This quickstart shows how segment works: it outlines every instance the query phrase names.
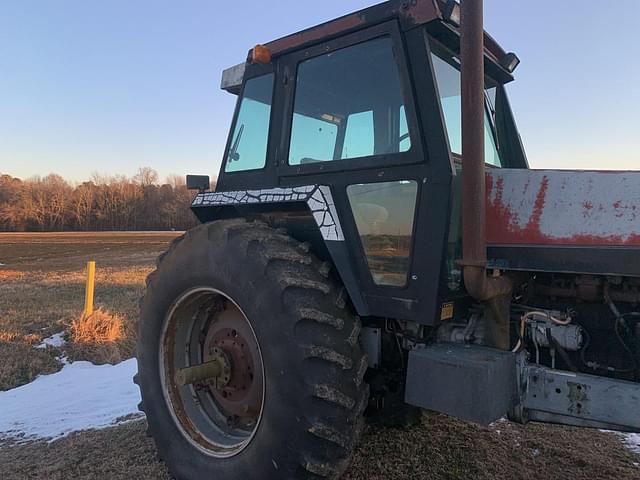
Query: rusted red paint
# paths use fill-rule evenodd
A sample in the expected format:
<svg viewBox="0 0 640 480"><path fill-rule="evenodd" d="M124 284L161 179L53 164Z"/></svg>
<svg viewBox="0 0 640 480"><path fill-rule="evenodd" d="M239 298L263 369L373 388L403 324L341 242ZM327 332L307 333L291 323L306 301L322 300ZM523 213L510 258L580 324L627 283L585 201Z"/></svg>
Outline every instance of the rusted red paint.
<svg viewBox="0 0 640 480"><path fill-rule="evenodd" d="M387 7L383 4L373 6L287 36L277 39L265 44L273 56L277 56L295 49L355 30L366 25L368 21L374 23L398 17L404 30L442 18L442 12L447 2L446 0L396 0L388 3ZM504 49L485 31L484 38L485 53L498 63L506 54Z"/></svg>
<svg viewBox="0 0 640 480"><path fill-rule="evenodd" d="M269 42L266 46L274 56L339 35L345 34L369 23L374 23L395 18L401 18L409 26L421 25L435 19L443 17L438 6L438 0L413 0L401 1L395 1L373 6L330 21L276 40Z"/></svg>
<svg viewBox="0 0 640 480"><path fill-rule="evenodd" d="M303 45L308 44L357 28L365 23L365 19L361 12L357 12L331 21L273 41L265 45L269 50L273 56L275 56Z"/></svg>
<svg viewBox="0 0 640 480"><path fill-rule="evenodd" d="M408 24L413 25L420 25L435 19L438 18L442 18L441 8L444 8L445 2L442 0L410 0L402 2L400 9L400 14L404 16Z"/></svg>
<svg viewBox="0 0 640 480"><path fill-rule="evenodd" d="M640 172L610 172L511 170L504 169L488 171L486 178L487 194L487 240L489 244L563 245L640 246L640 217L638 213L640 201Z"/></svg>
<svg viewBox="0 0 640 480"><path fill-rule="evenodd" d="M527 230L531 231L539 228L541 218L544 211L545 204L547 191L548 190L549 180L547 176L543 176L542 181L541 180L534 207L533 212L527 224Z"/></svg>

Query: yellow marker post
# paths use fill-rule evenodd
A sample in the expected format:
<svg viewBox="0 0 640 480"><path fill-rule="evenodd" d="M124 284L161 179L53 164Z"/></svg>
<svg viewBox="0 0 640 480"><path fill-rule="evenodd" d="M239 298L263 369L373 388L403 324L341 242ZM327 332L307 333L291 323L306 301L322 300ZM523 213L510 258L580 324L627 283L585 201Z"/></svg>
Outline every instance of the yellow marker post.
<svg viewBox="0 0 640 480"><path fill-rule="evenodd" d="M87 264L87 275L85 297L85 307L84 312L85 316L89 316L93 314L94 287L95 275L95 261L89 261Z"/></svg>

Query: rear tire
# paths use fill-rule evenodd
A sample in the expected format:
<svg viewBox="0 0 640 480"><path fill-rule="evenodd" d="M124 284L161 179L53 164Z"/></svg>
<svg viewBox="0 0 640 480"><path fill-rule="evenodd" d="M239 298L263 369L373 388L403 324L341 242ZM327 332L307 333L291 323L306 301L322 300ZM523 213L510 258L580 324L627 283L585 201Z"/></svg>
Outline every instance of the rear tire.
<svg viewBox="0 0 640 480"><path fill-rule="evenodd" d="M142 300L138 340L138 374L136 378L143 400L140 406L145 413L160 456L176 478L185 480L200 478L250 479L299 478L338 478L345 470L363 427L363 413L368 400L368 385L362 380L368 364L358 342L360 326L339 283L329 275L327 267L309 252L309 247L262 223L248 223L243 220L223 220L199 226L178 239L159 259L156 271L148 276L146 293ZM173 378L166 376L162 367L166 325L172 323L177 301L189 292L204 288L220 292L240 308L249 323L259 346L264 374L264 392L260 415L251 435L229 454L219 455L215 449L197 448L187 429L183 428L163 385ZM194 321L184 316L174 321L185 322Z"/></svg>

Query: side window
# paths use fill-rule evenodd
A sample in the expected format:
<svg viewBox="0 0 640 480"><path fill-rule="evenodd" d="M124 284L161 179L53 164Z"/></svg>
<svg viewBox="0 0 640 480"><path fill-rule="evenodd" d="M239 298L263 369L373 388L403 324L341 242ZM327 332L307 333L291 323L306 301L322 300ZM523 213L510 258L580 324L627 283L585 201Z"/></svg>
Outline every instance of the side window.
<svg viewBox="0 0 640 480"><path fill-rule="evenodd" d="M432 53L432 61L436 78L443 113L450 146L452 153L459 155L462 153L461 122L461 83L459 67L456 59L451 57L446 61L438 55ZM484 134L485 138L485 163L500 167L502 164L494 136L492 120L487 109L485 108Z"/></svg>
<svg viewBox="0 0 640 480"><path fill-rule="evenodd" d="M400 125L399 138L400 150L401 152L409 150L411 144L409 136L408 126L406 118L405 105L401 105L399 114L400 116Z"/></svg>
<svg viewBox="0 0 640 480"><path fill-rule="evenodd" d="M303 61L298 65L288 161L292 165L385 155L407 151L411 146L402 95L400 77L390 37L382 37L344 48ZM400 132L404 127L403 139Z"/></svg>
<svg viewBox="0 0 640 480"><path fill-rule="evenodd" d="M239 111L232 131L231 140L225 164L225 172L233 172L258 169L264 167L266 161L267 147L274 79L273 73L247 80L240 103Z"/></svg>
<svg viewBox="0 0 640 480"><path fill-rule="evenodd" d="M347 187L347 194L370 271L374 282L379 285L401 287L406 285L410 264L410 255L414 223L414 215L418 188L416 180L361 184L354 184Z"/></svg>

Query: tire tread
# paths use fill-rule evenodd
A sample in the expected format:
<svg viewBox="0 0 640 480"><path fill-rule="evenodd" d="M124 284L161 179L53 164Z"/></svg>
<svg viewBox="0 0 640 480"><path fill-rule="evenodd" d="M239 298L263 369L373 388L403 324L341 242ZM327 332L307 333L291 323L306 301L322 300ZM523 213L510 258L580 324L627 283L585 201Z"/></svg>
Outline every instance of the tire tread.
<svg viewBox="0 0 640 480"><path fill-rule="evenodd" d="M260 221L248 222L243 219L217 221L201 225L174 239L167 250L158 257L155 270L146 278L147 289L152 290L158 277L157 272L168 260L192 247L191 241L200 241L203 233L212 248L223 249L232 246L263 266L262 274L279 288L281 305L291 316L291 332L282 332L297 343L303 359L305 393L301 401L306 402L300 424L307 439L298 446L299 454L297 467L302 478L338 479L347 467L352 453L362 433L363 413L369 398L368 387L363 381L367 360L359 345L360 320L353 312L345 289L332 274L330 263L321 261L313 254L310 243L297 241L282 229L277 230ZM141 380L137 374L133 381L138 384ZM317 412L315 406L321 407L322 415ZM189 245L181 246L190 238Z"/></svg>

